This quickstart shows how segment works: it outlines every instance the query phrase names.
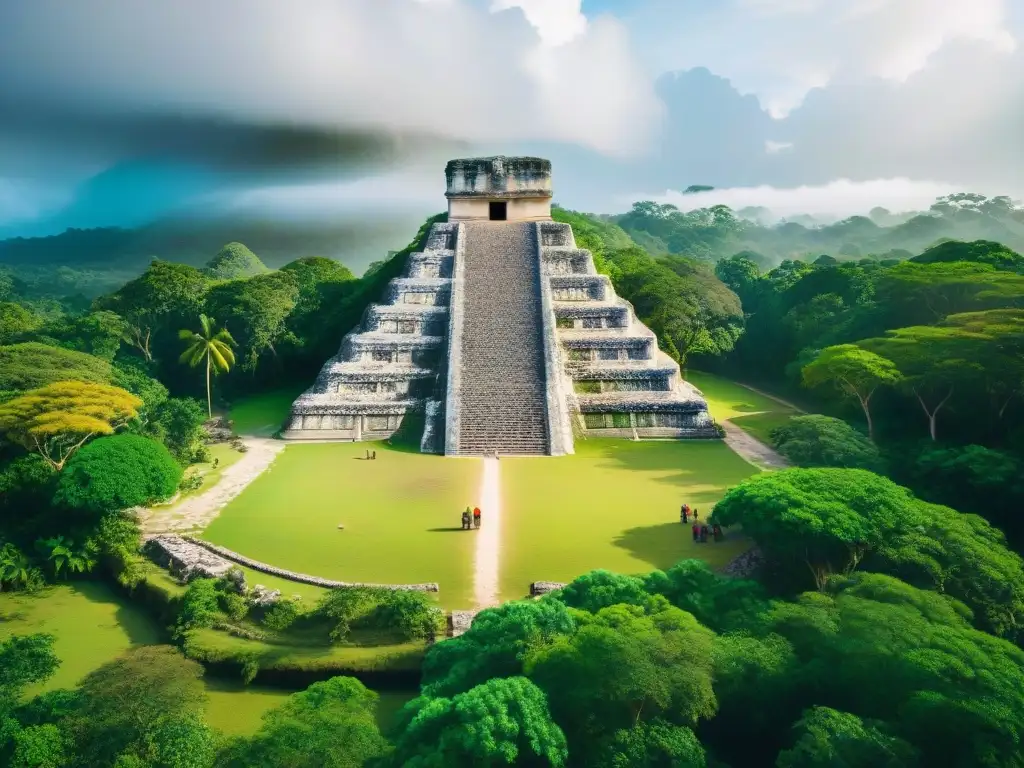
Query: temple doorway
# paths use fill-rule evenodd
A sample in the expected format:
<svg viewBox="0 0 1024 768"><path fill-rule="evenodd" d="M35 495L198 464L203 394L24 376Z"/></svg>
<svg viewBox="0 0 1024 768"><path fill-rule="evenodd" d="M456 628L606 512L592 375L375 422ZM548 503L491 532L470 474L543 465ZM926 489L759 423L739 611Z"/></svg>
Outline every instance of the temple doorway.
<svg viewBox="0 0 1024 768"><path fill-rule="evenodd" d="M489 219L492 221L507 221L507 202L502 201L500 202L489 202Z"/></svg>

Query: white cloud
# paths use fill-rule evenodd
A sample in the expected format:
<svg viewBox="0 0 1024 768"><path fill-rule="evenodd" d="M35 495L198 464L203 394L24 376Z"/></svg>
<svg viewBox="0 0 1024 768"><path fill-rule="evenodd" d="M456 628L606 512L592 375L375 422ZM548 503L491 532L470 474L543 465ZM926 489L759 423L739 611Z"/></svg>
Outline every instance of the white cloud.
<svg viewBox="0 0 1024 768"><path fill-rule="evenodd" d="M500 11L516 7L520 8L529 22L536 30L544 43L550 45L562 45L584 34L587 29L587 20L582 11L582 0L492 0L491 11Z"/></svg>
<svg viewBox="0 0 1024 768"><path fill-rule="evenodd" d="M765 140L765 150L767 154L779 154L793 149L794 145L792 142L784 142L769 140Z"/></svg>
<svg viewBox="0 0 1024 768"><path fill-rule="evenodd" d="M588 26L577 0L495 0L496 14L478 0L418 2L411 0L308 0L298 4L273 0L164 0L142 3L131 0L68 4L59 0L35 0L30 4L0 3L0 24L6 40L0 50L0 70L19 74L0 85L0 94L12 103L45 100L92 111L163 112L298 126L377 128L398 131L426 131L469 141L564 140L615 155L635 151L657 123L660 109L649 78L635 63L626 31L611 17Z"/></svg>
<svg viewBox="0 0 1024 768"><path fill-rule="evenodd" d="M959 43L977 43L1004 54L1013 52L1017 44L1011 28L1010 5L1020 0L721 0L701 16L688 4L656 0L642 0L647 10L633 13L631 26L639 49L649 51L655 68L663 70L704 66L729 79L744 93L755 94L776 119L799 106L808 92L834 82L873 76L900 83L925 68L936 53Z"/></svg>
<svg viewBox="0 0 1024 768"><path fill-rule="evenodd" d="M841 179L819 186L803 186L792 188L780 188L768 186L722 189L694 194L685 194L671 189L657 196L632 195L630 200L651 199L664 203L670 203L685 211L722 204L736 210L748 207L765 207L780 219L806 213L824 219L839 219L854 215L865 215L872 207L881 206L895 212L926 210L936 197L960 190L958 184L895 178L857 182Z"/></svg>

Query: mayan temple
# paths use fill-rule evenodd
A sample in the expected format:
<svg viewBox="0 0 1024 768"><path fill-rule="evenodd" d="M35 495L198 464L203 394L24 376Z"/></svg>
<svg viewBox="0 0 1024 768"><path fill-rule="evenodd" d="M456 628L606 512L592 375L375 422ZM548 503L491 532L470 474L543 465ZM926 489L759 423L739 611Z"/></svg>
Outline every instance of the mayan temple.
<svg viewBox="0 0 1024 768"><path fill-rule="evenodd" d="M533 157L492 157L454 160L446 166L448 222L433 225L423 251L409 256L404 276L391 281L384 303L368 307L360 327L343 338L338 355L327 361L313 386L295 401L284 438L296 440L378 440L392 436L406 419L422 431L421 450L449 455L565 455L573 452L574 438L590 436L682 438L718 437L701 393L682 379L678 364L659 349L655 335L637 319L630 304L616 295L609 278L596 272L591 252L576 247L571 226L551 221L551 162Z"/></svg>

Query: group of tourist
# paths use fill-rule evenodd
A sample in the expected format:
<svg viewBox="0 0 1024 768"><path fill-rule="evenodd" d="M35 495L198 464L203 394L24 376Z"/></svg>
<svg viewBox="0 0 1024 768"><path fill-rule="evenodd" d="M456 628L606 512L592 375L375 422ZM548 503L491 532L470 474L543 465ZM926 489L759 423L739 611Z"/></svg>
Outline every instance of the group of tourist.
<svg viewBox="0 0 1024 768"><path fill-rule="evenodd" d="M479 529L481 525L481 511L478 506L472 509L472 512L468 505L462 515L462 530L469 530L475 528Z"/></svg>
<svg viewBox="0 0 1024 768"><path fill-rule="evenodd" d="M366 450L365 460L375 460L376 458L376 453L375 449L374 451Z"/></svg>
<svg viewBox="0 0 1024 768"><path fill-rule="evenodd" d="M714 522L710 527L706 522L702 524L699 520L699 511L695 508L691 509L689 505L685 503L680 507L680 524L688 524L691 516L693 520L692 529L693 541L696 543L706 543L710 537L715 542L719 542L723 540L724 534L720 525Z"/></svg>

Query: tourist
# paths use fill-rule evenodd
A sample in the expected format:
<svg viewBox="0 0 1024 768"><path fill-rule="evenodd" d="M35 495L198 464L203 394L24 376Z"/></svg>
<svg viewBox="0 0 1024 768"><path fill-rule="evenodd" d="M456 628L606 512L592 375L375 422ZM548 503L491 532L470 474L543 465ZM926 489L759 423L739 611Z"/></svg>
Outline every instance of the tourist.
<svg viewBox="0 0 1024 768"><path fill-rule="evenodd" d="M700 534L700 527L698 523L694 522L692 526L692 533L694 542L698 542Z"/></svg>
<svg viewBox="0 0 1024 768"><path fill-rule="evenodd" d="M681 524L687 524L689 517L689 512L690 510L689 505L684 503L680 509L680 520Z"/></svg>
<svg viewBox="0 0 1024 768"><path fill-rule="evenodd" d="M469 530L471 527L471 518L470 509L467 507L465 511L462 514L462 530Z"/></svg>
<svg viewBox="0 0 1024 768"><path fill-rule="evenodd" d="M724 535L720 524L714 522L712 530L713 536L715 541L718 542L723 541Z"/></svg>
<svg viewBox="0 0 1024 768"><path fill-rule="evenodd" d="M697 521L699 518L698 511L695 507L692 511L694 521Z"/></svg>
<svg viewBox="0 0 1024 768"><path fill-rule="evenodd" d="M477 506L473 511L473 519L475 527L479 529L481 522L481 510Z"/></svg>
<svg viewBox="0 0 1024 768"><path fill-rule="evenodd" d="M366 449L365 454L365 460L370 460L370 453L369 449Z"/></svg>
<svg viewBox="0 0 1024 768"><path fill-rule="evenodd" d="M708 539L709 531L707 524L703 524L700 528L700 532L699 535L701 543L706 543Z"/></svg>
<svg viewBox="0 0 1024 768"><path fill-rule="evenodd" d="M371 460L375 460L376 458L376 452L374 449L371 454Z"/></svg>

